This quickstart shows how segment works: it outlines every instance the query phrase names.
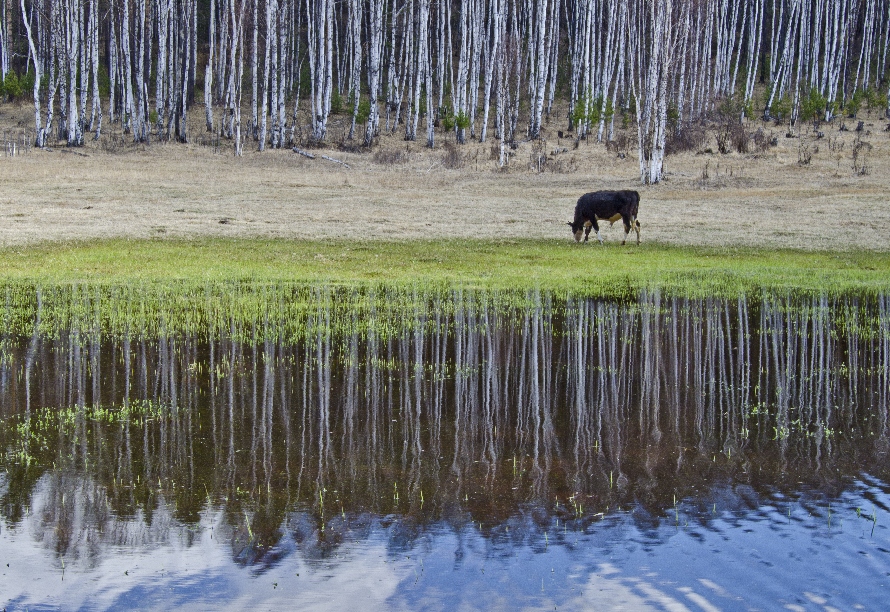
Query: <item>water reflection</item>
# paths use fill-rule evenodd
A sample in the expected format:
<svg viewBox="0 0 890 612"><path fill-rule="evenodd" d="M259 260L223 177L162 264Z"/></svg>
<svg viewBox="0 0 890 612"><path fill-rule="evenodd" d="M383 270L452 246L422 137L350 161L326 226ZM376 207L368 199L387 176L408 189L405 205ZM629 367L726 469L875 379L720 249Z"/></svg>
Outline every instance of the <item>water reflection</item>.
<svg viewBox="0 0 890 612"><path fill-rule="evenodd" d="M286 323L264 317L248 328L231 323L228 332L110 337L95 323L42 334L38 308L31 337L4 336L0 361L0 431L6 474L0 483L0 513L12 528L33 514L38 528L32 535L61 565L95 567L114 549L146 550L174 541L187 549L207 534L226 545L232 562L262 573L296 550L308 563L337 563L340 553L359 542L372 542L384 531L389 554L410 553L429 533L445 528L458 537L454 562L459 566L465 553L460 534L473 527L496 557L577 545L578 536L617 516L645 535L667 524L718 531L729 517L772 517L793 503L822 517L826 505L869 477L880 492L869 511L886 511L890 345L890 300L887 296L799 297L771 295L733 300L664 298L655 291L630 303L556 298L534 292L510 309L471 291L415 297L413 312L387 311L386 300L372 300L369 311L344 315L335 308L336 292L319 290L300 338L278 332Z"/></svg>

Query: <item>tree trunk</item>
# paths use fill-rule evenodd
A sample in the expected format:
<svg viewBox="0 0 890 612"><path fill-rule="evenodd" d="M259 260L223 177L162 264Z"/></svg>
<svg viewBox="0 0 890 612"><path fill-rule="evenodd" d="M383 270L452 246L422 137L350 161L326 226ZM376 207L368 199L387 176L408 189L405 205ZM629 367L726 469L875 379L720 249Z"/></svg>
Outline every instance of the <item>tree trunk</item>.
<svg viewBox="0 0 890 612"><path fill-rule="evenodd" d="M384 25L383 18L384 0L369 0L368 27L368 80L370 109L364 139L364 146L371 146L373 139L379 132L379 109L378 105L384 34L383 29Z"/></svg>
<svg viewBox="0 0 890 612"><path fill-rule="evenodd" d="M213 98L212 93L213 85L214 55L216 43L216 0L210 0L209 19L210 19L209 26L208 40L209 46L207 63L205 68L204 87L205 123L207 132L214 132L213 107Z"/></svg>
<svg viewBox="0 0 890 612"><path fill-rule="evenodd" d="M27 40L35 72L35 78L33 90L33 95L35 114L35 146L42 149L45 145L46 135L41 125L40 104L39 90L42 77L43 58L41 57L35 44L32 32L29 14L26 9L25 4L25 0L20 0L21 12L27 35Z"/></svg>

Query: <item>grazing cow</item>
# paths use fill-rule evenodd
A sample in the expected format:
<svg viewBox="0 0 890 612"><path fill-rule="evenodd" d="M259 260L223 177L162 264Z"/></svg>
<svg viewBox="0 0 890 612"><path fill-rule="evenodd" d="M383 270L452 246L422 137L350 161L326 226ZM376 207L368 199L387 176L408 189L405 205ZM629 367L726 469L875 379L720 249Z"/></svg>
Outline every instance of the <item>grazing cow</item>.
<svg viewBox="0 0 890 612"><path fill-rule="evenodd" d="M639 206L639 193L628 189L620 191L600 191L588 193L579 198L575 210L574 222L568 223L572 230L576 242L581 240L582 230L584 231L584 242L588 240L591 227L595 230L597 238L602 245L603 240L599 232L598 220L608 221L612 224L622 218L625 229L625 237L621 244L624 245L631 229L635 230L637 237L637 244L640 244L640 223L636 220Z"/></svg>

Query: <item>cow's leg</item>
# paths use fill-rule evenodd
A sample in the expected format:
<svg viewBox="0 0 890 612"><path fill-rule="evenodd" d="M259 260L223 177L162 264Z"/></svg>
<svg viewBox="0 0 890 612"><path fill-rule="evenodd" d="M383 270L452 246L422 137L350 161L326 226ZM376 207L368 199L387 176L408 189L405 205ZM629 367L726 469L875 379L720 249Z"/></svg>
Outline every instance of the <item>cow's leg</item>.
<svg viewBox="0 0 890 612"><path fill-rule="evenodd" d="M636 219L635 217L632 217L632 225L634 230L635 230L637 239L637 243L639 246L640 242L640 224Z"/></svg>
<svg viewBox="0 0 890 612"><path fill-rule="evenodd" d="M585 221L584 226L585 230L584 238L584 242L588 242L589 235L592 225L590 221Z"/></svg>
<svg viewBox="0 0 890 612"><path fill-rule="evenodd" d="M622 217L625 230L624 240L621 243L623 247L626 243L627 237L630 231L631 231L631 227L633 222L633 216L629 217Z"/></svg>
<svg viewBox="0 0 890 612"><path fill-rule="evenodd" d="M598 224L595 218L592 221L592 226L595 231L596 236L602 246L603 243L603 239L600 234ZM588 230L589 232L589 227Z"/></svg>

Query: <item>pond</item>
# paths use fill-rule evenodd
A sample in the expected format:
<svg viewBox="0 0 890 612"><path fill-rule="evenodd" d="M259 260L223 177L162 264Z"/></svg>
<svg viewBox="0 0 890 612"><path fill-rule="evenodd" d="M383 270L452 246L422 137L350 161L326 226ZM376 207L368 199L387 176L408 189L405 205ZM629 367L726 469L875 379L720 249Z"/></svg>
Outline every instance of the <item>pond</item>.
<svg viewBox="0 0 890 612"><path fill-rule="evenodd" d="M649 291L619 301L576 298L533 292L508 297L457 289L420 292L315 287L294 292L262 289L251 307L204 308L175 322L124 296L76 290L70 296L32 290L16 309L8 296L0 356L0 574L0 598L7 609L203 608L372 609L776 609L883 608L890 583L890 295L761 295L726 298L680 298ZM130 314L110 316L110 303Z"/></svg>

